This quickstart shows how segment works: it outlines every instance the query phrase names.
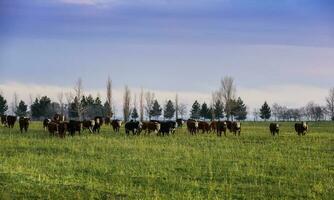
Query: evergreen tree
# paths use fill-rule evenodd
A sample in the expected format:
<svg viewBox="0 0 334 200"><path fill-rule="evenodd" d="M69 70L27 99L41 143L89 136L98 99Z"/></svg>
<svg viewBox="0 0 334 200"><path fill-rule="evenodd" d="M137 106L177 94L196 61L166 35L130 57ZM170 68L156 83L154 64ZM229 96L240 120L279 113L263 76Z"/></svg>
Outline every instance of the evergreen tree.
<svg viewBox="0 0 334 200"><path fill-rule="evenodd" d="M211 118L211 114L210 110L205 102L204 102L201 107L200 116L201 117L205 119L209 119Z"/></svg>
<svg viewBox="0 0 334 200"><path fill-rule="evenodd" d="M221 100L217 100L214 105L214 113L217 120L218 118L218 120L222 118L224 118L224 105L222 101Z"/></svg>
<svg viewBox="0 0 334 200"><path fill-rule="evenodd" d="M162 110L157 100L155 100L153 104L152 111L151 109L150 114L151 116L156 118L157 119L161 116Z"/></svg>
<svg viewBox="0 0 334 200"><path fill-rule="evenodd" d="M37 119L41 117L41 115L40 106L39 101L37 97L31 106L31 114L32 118Z"/></svg>
<svg viewBox="0 0 334 200"><path fill-rule="evenodd" d="M77 97L75 97L73 102L71 103L70 104L68 109L68 113L70 118L77 118L79 117L78 112L77 106L79 101Z"/></svg>
<svg viewBox="0 0 334 200"><path fill-rule="evenodd" d="M50 109L51 101L49 97L45 96L44 96L39 100L39 104L40 116L38 117L46 117L51 118L52 116L49 111L50 111Z"/></svg>
<svg viewBox="0 0 334 200"><path fill-rule="evenodd" d="M192 106L191 112L190 115L192 116L189 116L193 119L198 119L200 118L201 110L201 106L198 102L197 99Z"/></svg>
<svg viewBox="0 0 334 200"><path fill-rule="evenodd" d="M4 115L5 113L8 109L8 107L6 99L0 94L0 115Z"/></svg>
<svg viewBox="0 0 334 200"><path fill-rule="evenodd" d="M169 119L173 118L174 116L175 110L174 105L170 99L166 104L164 110L164 118Z"/></svg>
<svg viewBox="0 0 334 200"><path fill-rule="evenodd" d="M21 100L19 103L19 105L17 106L15 114L20 117L23 117L27 115L27 110L28 106L26 105L24 101Z"/></svg>
<svg viewBox="0 0 334 200"><path fill-rule="evenodd" d="M138 115L137 109L135 106L132 111L131 118L135 120L136 121L139 116Z"/></svg>
<svg viewBox="0 0 334 200"><path fill-rule="evenodd" d="M239 97L235 103L234 110L233 108L234 112L233 111L234 115L237 120L245 120L247 117L247 108L246 106L240 97Z"/></svg>
<svg viewBox="0 0 334 200"><path fill-rule="evenodd" d="M93 108L94 110L94 116L92 117L99 116L103 116L104 111L102 110L104 110L102 104L102 102L98 96L95 100Z"/></svg>
<svg viewBox="0 0 334 200"><path fill-rule="evenodd" d="M270 119L271 115L271 110L269 106L266 101L265 101L260 110L260 118L265 120L265 121L269 119Z"/></svg>
<svg viewBox="0 0 334 200"><path fill-rule="evenodd" d="M103 116L108 117L112 117L113 115L113 113L110 106L108 101L106 101L103 106Z"/></svg>

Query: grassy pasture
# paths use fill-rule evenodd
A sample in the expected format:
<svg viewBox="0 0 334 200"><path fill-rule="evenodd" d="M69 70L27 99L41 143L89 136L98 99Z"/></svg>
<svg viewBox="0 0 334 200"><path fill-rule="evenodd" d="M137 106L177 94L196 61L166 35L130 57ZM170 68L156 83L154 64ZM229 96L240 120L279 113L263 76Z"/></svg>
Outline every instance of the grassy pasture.
<svg viewBox="0 0 334 200"><path fill-rule="evenodd" d="M199 134L195 136L190 136L185 129L179 129L175 135L167 137L147 136L125 136L123 128L120 135L113 134L110 127L104 126L100 135L85 133L81 136L69 137L62 139L51 137L43 130L41 122L32 122L28 135L19 133L17 125L11 132L3 127L0 128L0 199L334 199L334 124L328 122L310 123L310 134L299 138L293 130L293 123L282 123L280 137L271 137L268 130L269 123L261 122L254 123L246 122L242 124L242 134L239 138L231 134L220 138L213 134Z"/></svg>

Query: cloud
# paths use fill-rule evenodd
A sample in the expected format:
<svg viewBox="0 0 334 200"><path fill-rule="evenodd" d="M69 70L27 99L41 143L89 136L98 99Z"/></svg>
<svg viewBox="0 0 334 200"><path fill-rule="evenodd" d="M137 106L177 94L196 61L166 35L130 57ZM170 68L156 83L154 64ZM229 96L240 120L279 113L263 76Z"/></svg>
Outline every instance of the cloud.
<svg viewBox="0 0 334 200"><path fill-rule="evenodd" d="M252 88L239 88L237 92L248 106L250 114L254 108L259 108L266 100L271 106L273 103L277 103L291 107L300 107L306 105L309 101L313 101L321 105L325 105L325 98L328 94L328 88L323 88L305 85L269 85L264 87ZM57 97L60 92L73 92L73 87L62 87L51 85L45 85L27 84L16 82L8 82L0 85L0 90L6 98L8 102L12 102L14 92L17 92L19 98L30 104L30 97L34 98L46 95L50 97L53 101L57 101ZM188 91L178 91L179 102L186 104L189 110L193 102L197 100L201 103L205 102L210 103L211 91L206 92ZM159 102L162 104L169 99L174 99L176 92L172 91L152 89L148 89L144 90L154 92ZM116 109L116 115L120 117L122 116L121 110L123 94L123 88L113 88L113 99ZM105 89L101 88L102 89L91 89L85 90L85 95L92 94L95 98L98 94L104 102L105 100ZM132 93L132 99L137 95L137 103L139 100L140 88L130 88Z"/></svg>

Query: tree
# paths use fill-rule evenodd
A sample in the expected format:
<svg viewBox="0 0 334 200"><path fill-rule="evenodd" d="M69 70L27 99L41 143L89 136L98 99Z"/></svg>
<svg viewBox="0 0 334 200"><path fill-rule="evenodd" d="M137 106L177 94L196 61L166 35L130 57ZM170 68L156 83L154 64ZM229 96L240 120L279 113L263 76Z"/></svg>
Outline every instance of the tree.
<svg viewBox="0 0 334 200"><path fill-rule="evenodd" d="M164 118L169 119L173 118L175 113L175 109L173 104L171 100L168 100L164 108Z"/></svg>
<svg viewBox="0 0 334 200"><path fill-rule="evenodd" d="M150 116L155 117L157 119L161 116L162 110L162 109L157 100L155 100L153 104L152 109L150 112Z"/></svg>
<svg viewBox="0 0 334 200"><path fill-rule="evenodd" d="M65 113L65 108L63 100L64 98L64 93L63 92L59 92L57 96L60 107L60 114L64 115Z"/></svg>
<svg viewBox="0 0 334 200"><path fill-rule="evenodd" d="M245 120L247 117L247 108L246 106L240 97L238 97L237 101L236 101L234 109L235 109L234 115L235 115L236 120Z"/></svg>
<svg viewBox="0 0 334 200"><path fill-rule="evenodd" d="M200 117L201 117L205 119L210 119L211 117L211 113L209 107L208 109L208 105L204 102L201 107L200 113Z"/></svg>
<svg viewBox="0 0 334 200"><path fill-rule="evenodd" d="M131 111L130 108L131 97L130 88L129 90L128 86L125 86L124 94L123 99L123 117L125 122L126 120L126 123L129 119Z"/></svg>
<svg viewBox="0 0 334 200"><path fill-rule="evenodd" d="M327 106L326 104L327 111L329 115L331 120L334 121L334 87L332 88L331 88L329 92L329 96L326 99L326 100Z"/></svg>
<svg viewBox="0 0 334 200"><path fill-rule="evenodd" d="M260 113L258 109L256 108L253 109L253 114L252 112L254 119L254 121L258 121L258 120Z"/></svg>
<svg viewBox="0 0 334 200"><path fill-rule="evenodd" d="M8 109L7 101L6 100L2 95L0 92L0 115L4 115L5 113Z"/></svg>
<svg viewBox="0 0 334 200"><path fill-rule="evenodd" d="M217 99L217 100L214 104L214 108L213 106L215 118L219 120L220 119L224 117L224 106L223 102L219 99Z"/></svg>
<svg viewBox="0 0 334 200"><path fill-rule="evenodd" d="M135 106L132 111L131 118L135 120L136 121L138 117L138 114L137 109Z"/></svg>
<svg viewBox="0 0 334 200"><path fill-rule="evenodd" d="M150 121L152 116L151 113L151 112L153 108L154 98L155 96L153 92L146 92L145 97L146 104L145 108L146 114L149 119Z"/></svg>
<svg viewBox="0 0 334 200"><path fill-rule="evenodd" d="M178 119L179 117L179 107L178 94L176 94L175 99L175 119Z"/></svg>
<svg viewBox="0 0 334 200"><path fill-rule="evenodd" d="M26 105L24 101L21 100L18 105L16 109L16 110L15 114L20 117L23 117L27 115L27 110L28 106Z"/></svg>
<svg viewBox="0 0 334 200"><path fill-rule="evenodd" d="M112 105L112 81L109 76L107 82L107 90L106 94L107 98L106 103L104 105L105 115L110 118L113 116Z"/></svg>
<svg viewBox="0 0 334 200"><path fill-rule="evenodd" d="M197 99L192 106L191 113L190 112L190 117L193 119L199 119L200 117L201 106L198 102Z"/></svg>
<svg viewBox="0 0 334 200"><path fill-rule="evenodd" d="M265 101L260 110L260 118L265 120L265 121L269 119L270 119L271 115L271 110L269 106L266 101Z"/></svg>
<svg viewBox="0 0 334 200"><path fill-rule="evenodd" d="M179 112L180 115L182 119L184 119L187 113L187 106L185 104L181 103L178 108Z"/></svg>
<svg viewBox="0 0 334 200"><path fill-rule="evenodd" d="M80 99L83 95L83 85L82 80L83 79L79 78L76 83L75 88L74 86L75 96L78 98L76 99ZM84 109L80 101L76 101L77 105L75 107L77 110L77 112L79 120L82 120L84 111Z"/></svg>
<svg viewBox="0 0 334 200"><path fill-rule="evenodd" d="M72 101L69 105L68 113L69 117L70 118L74 118L74 119L79 117L78 112L78 108L75 106L79 105L79 104L78 100L79 101L78 97L74 97L73 103Z"/></svg>
<svg viewBox="0 0 334 200"><path fill-rule="evenodd" d="M18 96L16 92L14 92L12 105L11 106L12 111L15 115L16 112L16 108L18 107Z"/></svg>
<svg viewBox="0 0 334 200"><path fill-rule="evenodd" d="M221 101L225 103L225 110L226 116L229 120L230 119L232 110L231 100L235 99L236 88L234 83L234 79L232 77L226 76L221 81L221 87L219 93L221 97Z"/></svg>
<svg viewBox="0 0 334 200"><path fill-rule="evenodd" d="M140 95L139 106L139 114L140 112L139 116L140 114L139 118L140 116L140 121L143 121L144 119L144 92L142 87L141 89Z"/></svg>

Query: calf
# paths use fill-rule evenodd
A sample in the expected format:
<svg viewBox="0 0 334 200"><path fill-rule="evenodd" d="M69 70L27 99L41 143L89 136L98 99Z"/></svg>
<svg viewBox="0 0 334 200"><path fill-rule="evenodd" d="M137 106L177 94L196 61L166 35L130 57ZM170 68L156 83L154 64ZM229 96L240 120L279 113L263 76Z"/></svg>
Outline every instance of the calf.
<svg viewBox="0 0 334 200"><path fill-rule="evenodd" d="M232 122L231 125L231 129L230 129L233 134L234 132L234 135L237 135L237 133L239 137L240 136L241 130L241 123L239 122ZM228 127L228 123L226 122L227 123L227 127Z"/></svg>
<svg viewBox="0 0 334 200"><path fill-rule="evenodd" d="M23 129L26 133L28 130L30 118L25 117L21 117L20 116L19 121L20 132L23 133Z"/></svg>
<svg viewBox="0 0 334 200"><path fill-rule="evenodd" d="M68 124L67 125L67 129L71 136L74 136L76 131L77 132L78 132L80 136L81 132L81 128L83 124L82 122L73 120L70 120Z"/></svg>
<svg viewBox="0 0 334 200"><path fill-rule="evenodd" d="M269 128L272 135L275 136L277 134L278 136L279 132L279 124L277 123L270 123L270 124Z"/></svg>
<svg viewBox="0 0 334 200"><path fill-rule="evenodd" d="M308 131L309 128L307 123L306 122L302 122L300 123L296 123L295 126L295 130L299 136L301 135L305 135Z"/></svg>
<svg viewBox="0 0 334 200"><path fill-rule="evenodd" d="M17 119L17 117L15 116L7 116L6 120L7 124L7 125L9 128L13 128Z"/></svg>
<svg viewBox="0 0 334 200"><path fill-rule="evenodd" d="M111 122L111 126L113 127L114 132L119 133L121 125L122 125L122 121L117 119L116 120L112 120Z"/></svg>
<svg viewBox="0 0 334 200"><path fill-rule="evenodd" d="M125 131L127 135L128 135L131 131L133 135L137 135L135 134L139 135L141 131L142 127L142 123L137 121L129 121L131 122L127 122L125 125Z"/></svg>
<svg viewBox="0 0 334 200"><path fill-rule="evenodd" d="M217 136L222 136L222 133L224 133L224 137L225 135L226 137L227 125L226 121L220 121L216 122L216 128Z"/></svg>

